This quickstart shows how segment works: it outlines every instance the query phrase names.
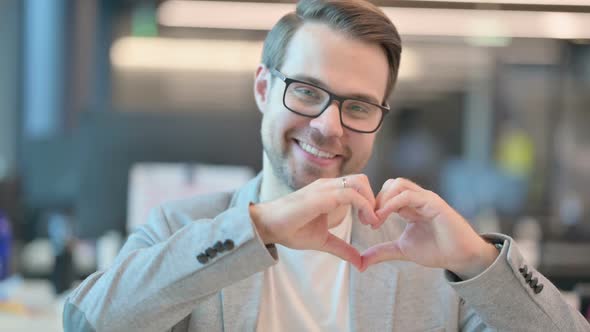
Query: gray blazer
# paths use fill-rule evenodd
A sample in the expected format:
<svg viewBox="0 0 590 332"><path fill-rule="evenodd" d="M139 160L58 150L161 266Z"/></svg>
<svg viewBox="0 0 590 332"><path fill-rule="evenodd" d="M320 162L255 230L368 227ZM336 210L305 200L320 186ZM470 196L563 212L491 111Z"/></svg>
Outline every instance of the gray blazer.
<svg viewBox="0 0 590 332"><path fill-rule="evenodd" d="M259 202L260 175L234 193L219 193L166 204L154 210L147 224L130 236L110 269L93 273L70 294L65 303L63 320L65 331L253 331L256 327L264 270L277 262L276 250L266 248L255 231L248 210L249 202ZM526 264L511 238L495 233L489 239L503 242L501 253L493 265L480 275L470 280L457 281L445 270L427 268L408 262L390 262L378 264L361 273L351 268L350 312L352 331L590 331L590 327L581 314L565 303L557 289L538 272ZM377 231L353 221L352 244L360 250L397 237L397 231L387 223ZM223 251L207 261L200 255L219 242ZM532 287L525 279L526 274L518 270L526 266L531 278L538 278L538 287Z"/></svg>

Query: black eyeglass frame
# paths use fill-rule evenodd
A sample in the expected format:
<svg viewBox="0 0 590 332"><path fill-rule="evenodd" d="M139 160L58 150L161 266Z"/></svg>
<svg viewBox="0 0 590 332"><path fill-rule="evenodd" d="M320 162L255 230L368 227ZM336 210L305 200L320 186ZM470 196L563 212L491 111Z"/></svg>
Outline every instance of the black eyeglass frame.
<svg viewBox="0 0 590 332"><path fill-rule="evenodd" d="M292 112L299 115L310 118L318 118L334 101L338 101L339 116L341 125L346 128L355 132L368 134L376 132L380 127L385 117L390 111L389 105L380 105L363 100L339 96L323 88L311 83L304 81L293 79L288 77L276 69L271 67L270 71L272 75L280 79L285 83L285 87L283 95L283 105ZM292 109L286 105L286 93L290 84L299 83L308 85L328 93L329 99L323 110L316 115L303 114ZM342 106L345 100L357 101L378 107L382 112L381 118L375 129L370 131L364 131L352 128L343 123L342 116Z"/></svg>

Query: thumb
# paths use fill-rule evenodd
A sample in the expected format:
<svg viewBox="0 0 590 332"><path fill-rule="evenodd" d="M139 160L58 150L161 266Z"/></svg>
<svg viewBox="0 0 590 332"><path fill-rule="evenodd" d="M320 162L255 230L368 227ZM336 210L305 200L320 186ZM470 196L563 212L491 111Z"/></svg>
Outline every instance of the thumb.
<svg viewBox="0 0 590 332"><path fill-rule="evenodd" d="M347 242L330 233L324 245L320 250L334 255L344 260L349 262L355 266L359 271L361 268L361 257L357 249L348 244Z"/></svg>
<svg viewBox="0 0 590 332"><path fill-rule="evenodd" d="M407 260L404 254L401 250L397 241L393 241L379 244L371 247L366 250L362 253L361 257L362 262L360 272L364 271L370 266L384 261L397 260Z"/></svg>

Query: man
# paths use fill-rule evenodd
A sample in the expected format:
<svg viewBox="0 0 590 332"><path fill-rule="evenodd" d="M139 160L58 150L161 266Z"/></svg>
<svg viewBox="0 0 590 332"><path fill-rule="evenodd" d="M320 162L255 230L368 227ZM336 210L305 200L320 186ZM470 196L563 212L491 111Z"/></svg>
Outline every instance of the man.
<svg viewBox="0 0 590 332"><path fill-rule="evenodd" d="M360 173L370 157L375 136L388 109L386 101L396 81L402 45L394 25L375 7L362 1L310 0L298 2L297 11L282 18L268 35L254 83L255 98L262 115L263 169L260 175L234 193L222 193L169 204L155 209L147 225L130 236L113 266L90 276L68 297L64 310L65 331L373 331L514 330L580 331L589 329L582 316L564 302L555 286L524 262L512 240L502 235L478 236L465 220L436 195L405 179L388 180L375 197L366 176ZM401 227L390 215L400 215L408 224Z"/></svg>

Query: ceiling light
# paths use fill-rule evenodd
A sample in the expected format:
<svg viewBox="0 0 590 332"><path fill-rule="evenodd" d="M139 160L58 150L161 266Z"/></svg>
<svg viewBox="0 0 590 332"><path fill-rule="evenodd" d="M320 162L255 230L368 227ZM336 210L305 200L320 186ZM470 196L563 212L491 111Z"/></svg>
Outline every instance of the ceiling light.
<svg viewBox="0 0 590 332"><path fill-rule="evenodd" d="M186 70L220 72L254 72L260 60L262 42L232 40L180 39L167 38L125 37L115 41L111 49L111 63L116 67L141 70L164 70L168 71L175 70Z"/></svg>
<svg viewBox="0 0 590 332"><path fill-rule="evenodd" d="M115 41L111 49L111 62L115 68L127 70L178 71L225 72L249 72L254 73L261 59L262 47L262 42L251 42L235 40L178 39L156 37L152 38L140 37L124 37ZM414 79L420 75L420 60L417 54L411 48L406 47L402 56L399 76L400 80Z"/></svg>
<svg viewBox="0 0 590 332"><path fill-rule="evenodd" d="M496 4L505 4L528 5L550 5L573 6L590 6L589 0L474 0L470 1L464 0L414 0L414 2L423 2L425 1L430 2L465 3L471 4L475 3Z"/></svg>
<svg viewBox="0 0 590 332"><path fill-rule="evenodd" d="M381 7L387 16L395 23L402 35L431 36L486 37L514 37L579 39L590 38L590 13L569 13L534 11L472 10L460 9L399 8L389 7ZM270 30L283 15L295 10L295 4L216 1L199 1L171 0L163 3L158 10L158 20L163 26L252 30ZM578 2L571 0L563 0L561 4ZM498 0L504 4L508 1Z"/></svg>

